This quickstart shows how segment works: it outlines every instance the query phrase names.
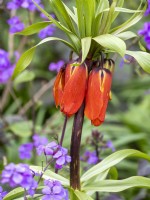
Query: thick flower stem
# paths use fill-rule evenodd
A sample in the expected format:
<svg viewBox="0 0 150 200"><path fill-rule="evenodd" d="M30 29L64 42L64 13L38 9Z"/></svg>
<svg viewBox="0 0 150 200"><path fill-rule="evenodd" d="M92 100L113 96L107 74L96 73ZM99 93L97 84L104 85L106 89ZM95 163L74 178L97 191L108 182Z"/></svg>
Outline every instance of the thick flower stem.
<svg viewBox="0 0 150 200"><path fill-rule="evenodd" d="M77 113L75 114L73 127L72 134L71 142L71 146L70 150L71 158L72 159L70 165L70 185L74 190L76 189L80 190L81 186L80 185L80 146L82 130L83 123L84 117L84 110L85 104L83 103Z"/></svg>

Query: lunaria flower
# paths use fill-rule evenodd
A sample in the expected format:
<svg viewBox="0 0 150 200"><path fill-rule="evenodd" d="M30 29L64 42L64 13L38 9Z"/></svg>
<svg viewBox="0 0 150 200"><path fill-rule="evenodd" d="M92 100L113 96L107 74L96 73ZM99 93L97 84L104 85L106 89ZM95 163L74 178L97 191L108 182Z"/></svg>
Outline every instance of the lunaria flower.
<svg viewBox="0 0 150 200"><path fill-rule="evenodd" d="M11 76L13 72L14 68L14 67L11 63L9 57L8 52L4 51L6 50L0 49L0 85L2 82L2 84L6 83Z"/></svg>
<svg viewBox="0 0 150 200"><path fill-rule="evenodd" d="M0 186L0 200L4 199L3 198L7 193L7 192L2 190L4 189Z"/></svg>
<svg viewBox="0 0 150 200"><path fill-rule="evenodd" d="M150 51L150 22L145 22L144 25L143 29L139 30L138 33L138 34L144 37L144 40L146 44L146 46Z"/></svg>
<svg viewBox="0 0 150 200"><path fill-rule="evenodd" d="M49 68L50 71L58 71L56 72L60 71L60 70L63 66L65 64L63 60L59 60L58 62L54 63L55 62L50 63Z"/></svg>
<svg viewBox="0 0 150 200"><path fill-rule="evenodd" d="M71 158L68 154L68 150L65 148L59 145L55 142L52 142L50 143L46 145L47 146L41 145L37 148L37 154L39 155L43 154L47 156L51 156L54 160L55 162L55 166L57 169L61 169L64 165L67 165L70 161L71 163Z"/></svg>
<svg viewBox="0 0 150 200"><path fill-rule="evenodd" d="M53 35L56 29L55 25L54 24L50 24L50 25L46 27L39 32L38 36L40 39L44 39L45 38Z"/></svg>
<svg viewBox="0 0 150 200"><path fill-rule="evenodd" d="M81 157L81 160L88 163L89 164L97 164L99 160L97 156L96 157L96 153L94 150L93 152L89 151L85 151L84 155Z"/></svg>
<svg viewBox="0 0 150 200"><path fill-rule="evenodd" d="M20 159L23 159L21 160L26 159L30 159L32 156L33 144L31 143L25 143L27 144L22 144L19 148L19 155Z"/></svg>
<svg viewBox="0 0 150 200"><path fill-rule="evenodd" d="M11 18L7 21L10 26L9 32L12 33L14 33L22 31L24 29L24 25L19 18L20 17L15 16Z"/></svg>
<svg viewBox="0 0 150 200"><path fill-rule="evenodd" d="M64 189L59 181L49 180L45 180L44 183L45 187L46 186L42 191L42 192L44 195L42 198L42 200L68 200L68 194L67 190Z"/></svg>
<svg viewBox="0 0 150 200"><path fill-rule="evenodd" d="M2 172L2 178L1 182L2 184L6 184L6 183L10 185L10 187L15 187L19 186L22 187L27 190L28 194L32 196L34 195L34 192L37 187L37 183L33 178L33 172L32 172L27 164L22 164L22 163L15 165L14 163L10 163L10 164L6 166L4 170Z"/></svg>

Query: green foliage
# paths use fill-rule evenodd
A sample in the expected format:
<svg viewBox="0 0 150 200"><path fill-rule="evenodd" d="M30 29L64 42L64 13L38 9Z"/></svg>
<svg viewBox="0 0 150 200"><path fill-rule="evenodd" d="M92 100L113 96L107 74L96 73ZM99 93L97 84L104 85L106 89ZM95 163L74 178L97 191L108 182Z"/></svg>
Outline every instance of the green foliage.
<svg viewBox="0 0 150 200"><path fill-rule="evenodd" d="M136 34L129 32L122 32L124 31L137 23L142 17L145 9L146 9L147 3L145 2L142 8L143 0L141 0L141 4L137 10L133 10L122 8L124 2L123 0L117 1L113 1L110 6L108 0L104 1L86 0L76 0L76 7L74 7L74 12L69 9L62 1L58 0L50 0L50 5L58 20L57 20L52 17L44 10L38 5L34 2L38 9L50 19L49 23L53 23L61 30L67 35L70 42L61 39L56 38L48 39L43 41L23 54L19 60L15 69L13 77L14 78L20 73L29 65L32 60L34 53L35 47L39 46L38 45L51 40L57 40L61 41L71 48L75 52L79 55L82 50L82 63L85 59L89 52L95 58L95 52L97 48L98 52L103 51L107 53L110 52L115 52L119 53L123 57L124 57L126 46L123 40L132 39L130 38L136 37ZM115 20L119 13L125 13L134 13L128 20L119 26L111 29L113 21ZM47 22L43 22L32 25L20 33L24 35L29 35L34 33L41 29L43 25L45 28ZM134 56L134 57L142 67L142 68L148 72L150 72L149 67L147 67L147 62L145 57L143 55L143 63L139 62L138 56ZM85 44L86 40L87 42L86 47ZM85 47L87 48L85 52ZM97 43L93 42L96 41Z"/></svg>

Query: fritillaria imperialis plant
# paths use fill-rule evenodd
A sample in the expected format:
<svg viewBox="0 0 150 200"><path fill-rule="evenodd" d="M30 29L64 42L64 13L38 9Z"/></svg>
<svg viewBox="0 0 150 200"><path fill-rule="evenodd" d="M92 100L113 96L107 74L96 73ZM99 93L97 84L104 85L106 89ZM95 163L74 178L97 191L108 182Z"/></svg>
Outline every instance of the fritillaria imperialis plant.
<svg viewBox="0 0 150 200"><path fill-rule="evenodd" d="M55 19L43 9L33 0L38 9L47 17L47 21L34 24L26 28L18 34L25 35L31 35L38 32L47 26L52 23L66 35L69 40L64 40L60 38L53 37L49 37L41 41L41 42L24 53L19 60L14 71L13 79L17 76L29 65L32 60L36 47L46 42L52 41L56 40L62 42L69 47L70 51L78 56L77 60L70 59L58 73L54 85L53 91L55 103L65 115L65 120L60 143L62 146L67 120L69 117L74 116L74 120L72 132L70 152L71 157L70 172L70 181L62 176L57 174L49 173L51 178L61 182L63 186L69 190L69 198L72 200L92 200L95 192L119 192L132 187L150 187L150 179L144 177L136 176L121 180L117 180L116 171L114 166L125 158L131 156L138 157L150 160L149 156L136 150L127 149L116 152L109 156L80 176L80 146L84 116L85 115L95 127L101 125L104 121L108 102L111 98L111 87L112 79L115 63L112 59L113 54L119 54L123 59L125 55L132 56L145 71L150 73L150 54L140 51L131 51L127 50L125 41L138 36L134 33L127 30L138 22L142 18L147 6L147 1L141 0L137 9L135 10L124 8L124 0L76 0L76 5L71 9L60 0L49 0L50 5L56 17ZM120 25L114 26L115 19L123 13L130 13L131 17ZM35 171L44 174L41 167L30 167ZM5 198L6 200L12 195L8 194ZM112 180L109 175L113 173Z"/></svg>

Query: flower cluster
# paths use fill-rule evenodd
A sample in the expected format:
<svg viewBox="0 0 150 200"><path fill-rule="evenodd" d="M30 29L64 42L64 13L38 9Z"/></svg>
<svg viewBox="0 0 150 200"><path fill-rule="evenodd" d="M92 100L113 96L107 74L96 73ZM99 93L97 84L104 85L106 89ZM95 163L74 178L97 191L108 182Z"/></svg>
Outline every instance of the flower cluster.
<svg viewBox="0 0 150 200"><path fill-rule="evenodd" d="M0 186L0 200L2 200L7 193L7 192L2 190L4 189Z"/></svg>
<svg viewBox="0 0 150 200"><path fill-rule="evenodd" d="M19 17L15 16L11 18L7 21L10 26L9 32L12 33L14 33L22 31L24 28L24 24L20 21Z"/></svg>
<svg viewBox="0 0 150 200"><path fill-rule="evenodd" d="M78 111L82 104L85 98L85 113L86 117L90 119L93 125L98 126L102 124L104 120L108 102L111 98L111 92L110 92L112 80L112 75L114 68L114 61L110 59L105 59L103 64L98 62L93 67L88 78L88 70L86 64L79 65L79 63L71 63L67 64L65 68L61 68L56 78L53 89L54 98L56 106L60 106L61 111L68 116L70 116L74 114Z"/></svg>
<svg viewBox="0 0 150 200"><path fill-rule="evenodd" d="M13 66L10 61L9 57L8 52L4 51L6 50L0 49L0 84L2 84L6 83L11 76L13 72L14 67Z"/></svg>
<svg viewBox="0 0 150 200"><path fill-rule="evenodd" d="M62 167L70 162L71 162L71 158L68 154L68 150L65 148L61 146L55 142L52 142L46 145L47 146L41 145L38 147L37 146L37 151L38 155L41 155L42 153L47 156L52 156L52 157L55 161L56 162L55 167L57 169L62 169Z"/></svg>
<svg viewBox="0 0 150 200"><path fill-rule="evenodd" d="M150 22L145 22L144 25L143 29L138 31L138 34L144 37L144 39L146 43L147 48L150 50Z"/></svg>
<svg viewBox="0 0 150 200"><path fill-rule="evenodd" d="M91 152L92 151L85 151L84 155L81 157L81 160L88 163L89 164L97 164L99 160L97 156L95 151Z"/></svg>
<svg viewBox="0 0 150 200"><path fill-rule="evenodd" d="M38 134L34 134L32 138L33 140L33 142L31 143L22 144L19 148L19 155L20 159L30 159L32 156L32 152L33 148L36 148L41 145L46 145L48 142L47 138L43 136L39 136Z"/></svg>
<svg viewBox="0 0 150 200"><path fill-rule="evenodd" d="M144 37L144 40L146 44L147 49L150 50L150 22L145 22L143 27L144 28L140 30L139 29L138 34ZM148 0L148 6L146 12L145 11L145 16L149 15L150 13L150 0Z"/></svg>
<svg viewBox="0 0 150 200"><path fill-rule="evenodd" d="M2 172L2 178L1 183L4 184L8 183L10 186L11 187L21 186L22 187L27 191L29 195L33 196L34 194L34 192L37 187L37 183L33 178L33 172L32 172L27 164L22 164L22 163L15 165L14 163L10 163L10 164L6 166L4 170Z"/></svg>
<svg viewBox="0 0 150 200"><path fill-rule="evenodd" d="M20 8L24 8L30 10L31 11L35 11L37 9L35 5L32 0L11 0L11 1L7 3L7 9L11 10L15 10ZM41 4L41 0L35 0L36 3L40 5Z"/></svg>
<svg viewBox="0 0 150 200"><path fill-rule="evenodd" d="M43 29L39 32L38 36L40 39L44 39L45 38L53 35L56 29L55 25L53 24L50 25Z"/></svg>
<svg viewBox="0 0 150 200"><path fill-rule="evenodd" d="M42 191L42 192L44 195L42 198L42 200L51 200L49 199L54 200L68 200L68 195L67 190L64 189L59 181L49 180L45 180L44 183L45 187L46 186Z"/></svg>
<svg viewBox="0 0 150 200"><path fill-rule="evenodd" d="M55 62L50 63L49 68L50 71L58 71L56 72L60 71L60 69L64 66L65 62L62 60L57 61L59 62L53 63Z"/></svg>
<svg viewBox="0 0 150 200"><path fill-rule="evenodd" d="M146 16L150 14L150 0L148 0L148 5L147 9L145 13L145 17Z"/></svg>

